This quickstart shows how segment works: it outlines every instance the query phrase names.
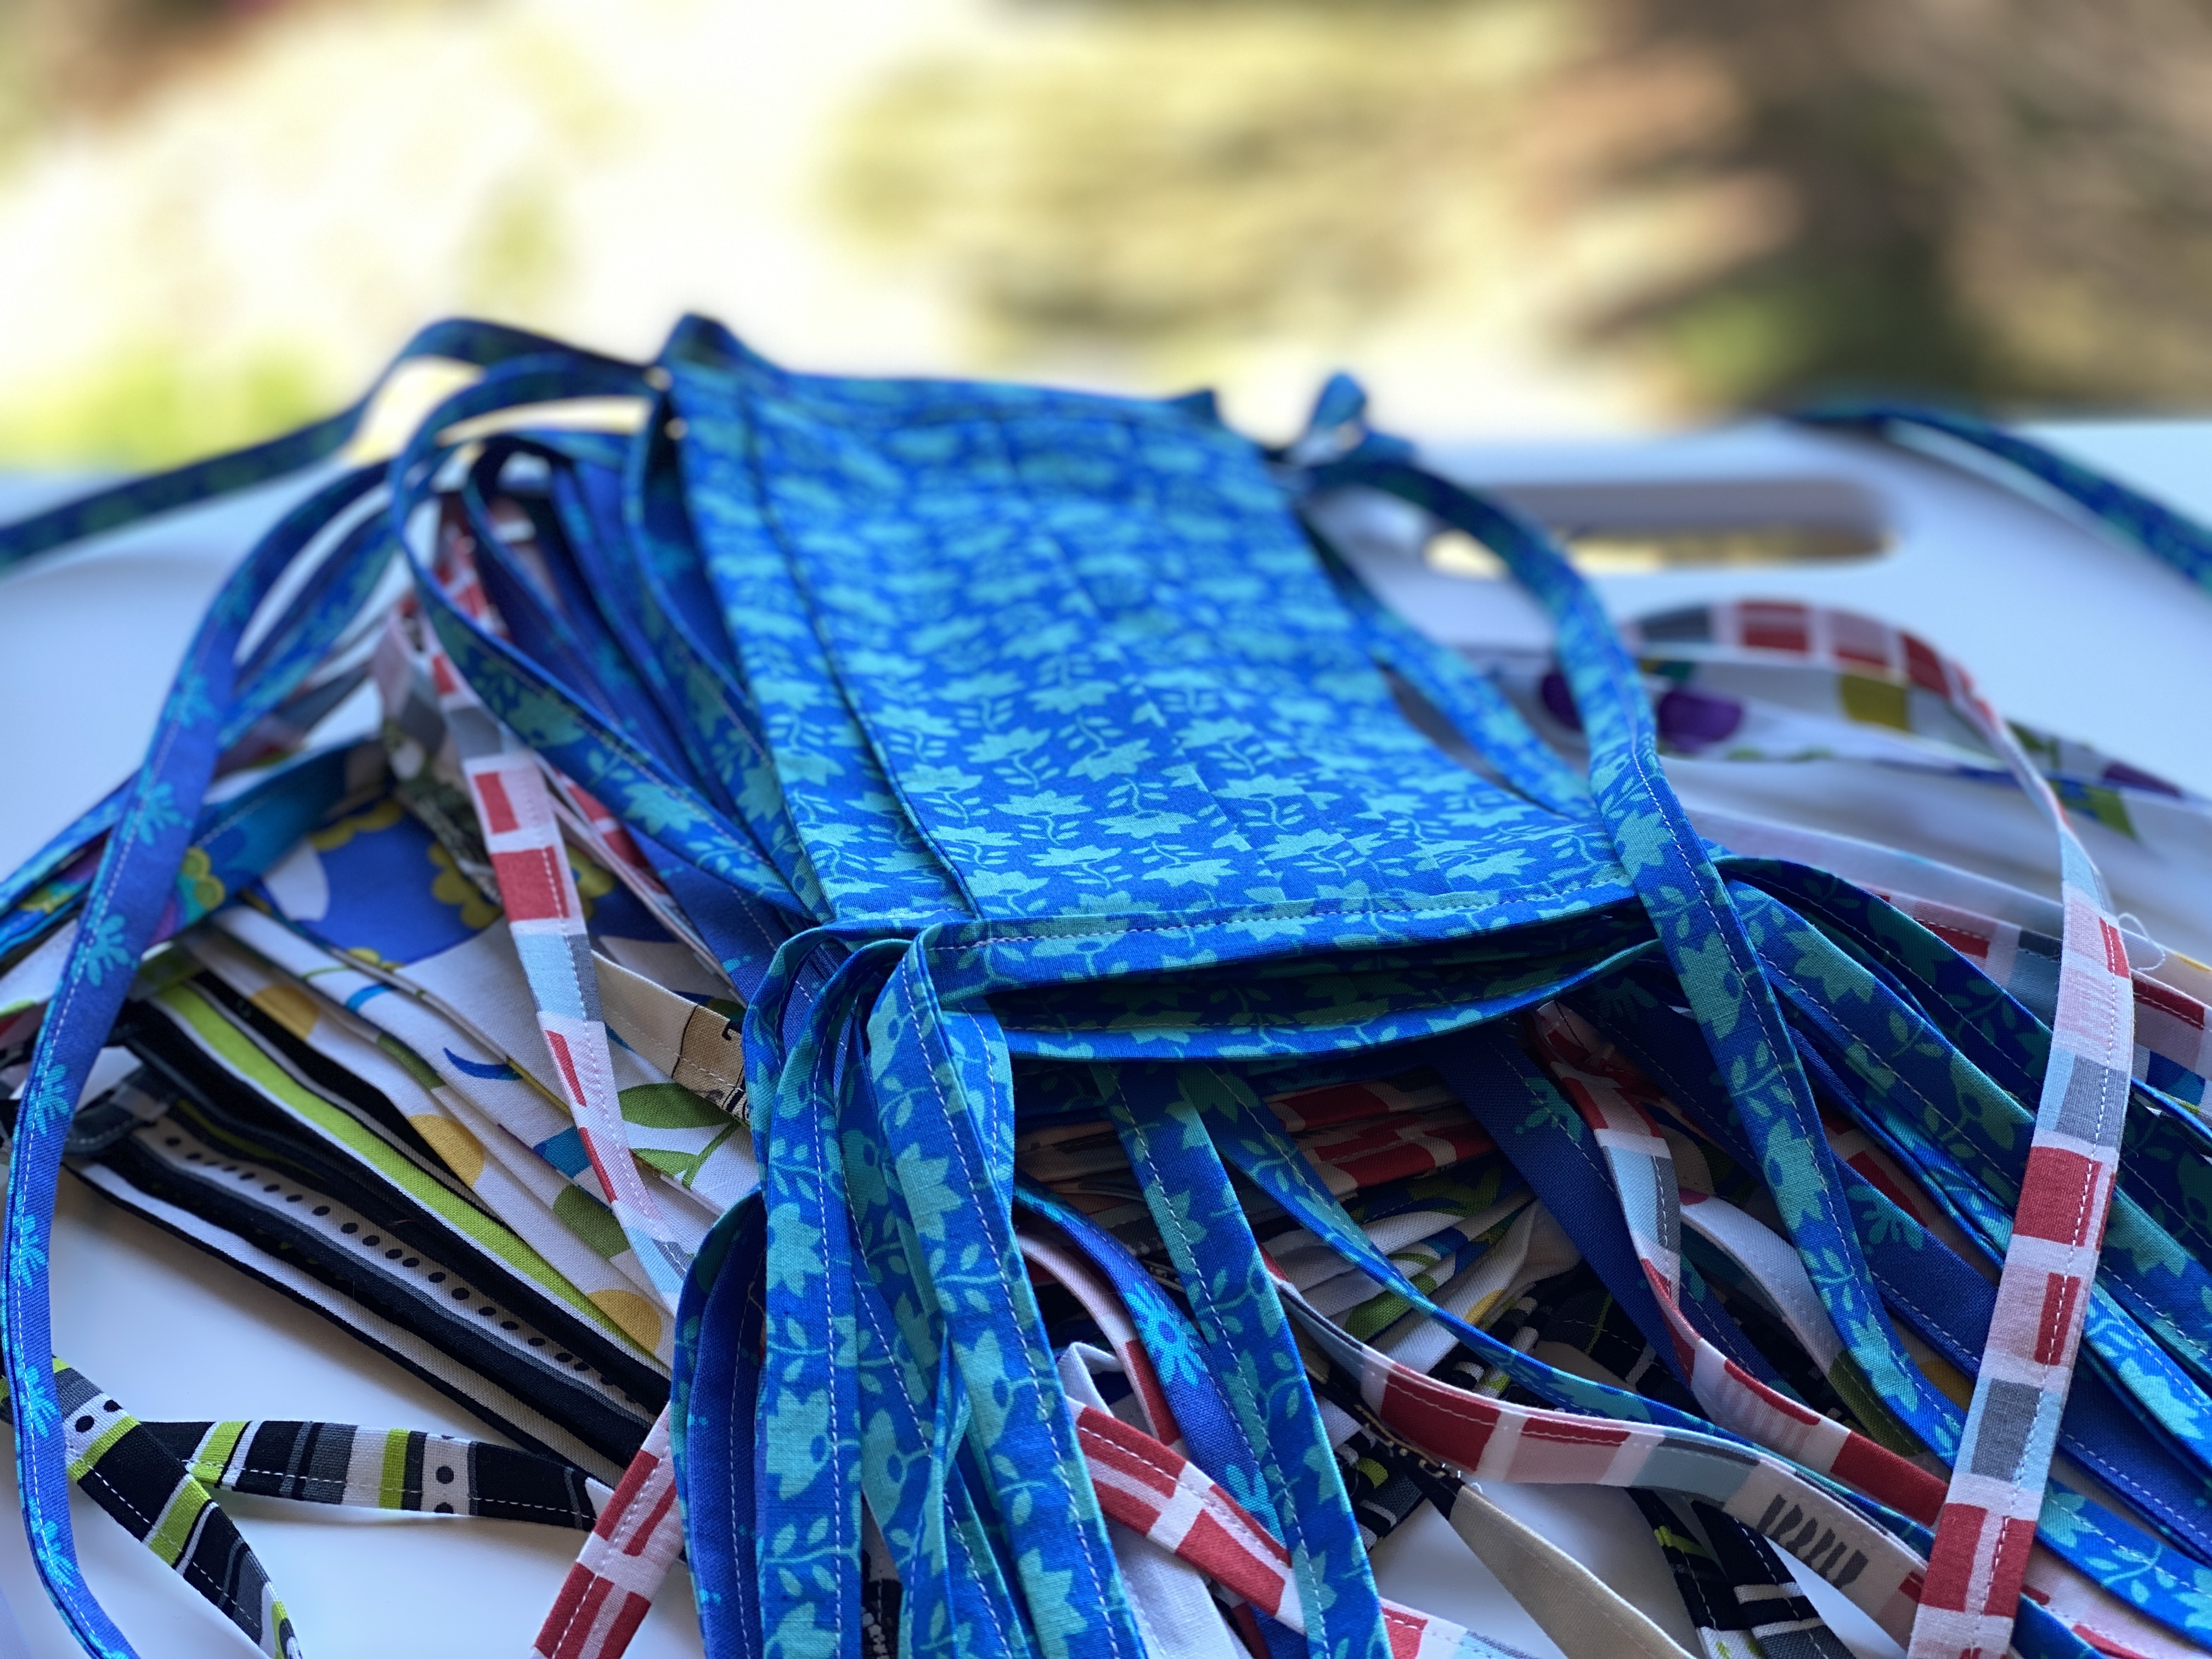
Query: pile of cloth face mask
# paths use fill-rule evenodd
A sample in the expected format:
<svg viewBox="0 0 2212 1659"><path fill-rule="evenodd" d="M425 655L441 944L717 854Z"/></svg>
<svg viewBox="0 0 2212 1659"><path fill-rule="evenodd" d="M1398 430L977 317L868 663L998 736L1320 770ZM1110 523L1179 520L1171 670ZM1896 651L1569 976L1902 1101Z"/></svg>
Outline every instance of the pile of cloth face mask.
<svg viewBox="0 0 2212 1659"><path fill-rule="evenodd" d="M1822 1578L1917 1656L2197 1652L2212 1632L2212 1146L2203 1113L2212 972L2187 954L2208 875L2207 803L2073 743L2013 730L1923 641L1868 619L1781 603L1670 613L1621 636L1539 527L1425 471L1333 381L1297 443L1267 451L1224 427L1205 397L1150 403L1008 386L805 377L690 319L646 366L471 322L432 327L404 354L472 371L388 462L349 459L368 404L242 454L126 483L0 531L5 562L295 472L307 493L239 563L187 651L143 769L0 887L0 1074L14 1089L5 1249L7 1377L27 1528L46 1586L88 1652L131 1651L79 1574L67 1504L72 1480L274 1656L300 1650L284 1606L214 1492L539 1522L583 1535L535 1650L550 1659L618 1655L682 1553L711 1656L1482 1656L1496 1643L1378 1595L1369 1552L1432 1504L1570 1659L1680 1653L1662 1627L1484 1493L1495 1482L1612 1485L1633 1496L1711 1659L1844 1652L1792 1574ZM147 1422L52 1352L46 1263L60 1171L308 1306L461 1402L508 1443L311 1421ZM2025 791L2063 869L2059 892L2031 894L1903 846L1740 816L1699 835L1661 767L1815 751L1854 761L1872 792ZM1480 669L1377 605L1308 513L1350 489L1389 493L1493 549L1554 619L1555 656ZM2130 545L2212 580L2202 532L1994 428L1903 409L1827 416L1880 436L1941 431L2071 497ZM2083 836L2176 896L2153 931L2116 916ZM372 683L381 735L327 737Z"/></svg>

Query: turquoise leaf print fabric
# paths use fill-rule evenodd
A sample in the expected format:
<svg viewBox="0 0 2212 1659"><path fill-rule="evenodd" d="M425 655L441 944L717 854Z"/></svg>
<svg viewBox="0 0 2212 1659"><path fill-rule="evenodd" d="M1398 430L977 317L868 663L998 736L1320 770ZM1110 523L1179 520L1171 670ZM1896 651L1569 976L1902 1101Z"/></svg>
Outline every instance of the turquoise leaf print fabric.
<svg viewBox="0 0 2212 1659"><path fill-rule="evenodd" d="M1916 1657L2193 1653L2212 1639L2211 971L2121 928L2074 823L2193 824L2212 807L2058 738L2016 739L1956 666L1888 625L1791 602L1691 607L1625 636L1544 527L1428 470L1337 380L1297 441L1270 449L1227 427L1209 400L797 373L689 317L652 362L624 362L487 325L441 325L410 349L470 368L391 459L322 480L240 562L180 670L144 769L0 884L0 1074L20 1083L7 1206L6 1357L27 1525L44 1583L88 1652L131 1652L77 1569L69 1485L122 1521L127 1453L87 1440L50 1360L52 1209L63 1166L439 1385L523 1451L315 1423L283 1425L356 1468L287 1476L302 1499L407 1508L473 1480L454 1515L544 1510L587 1534L533 1649L545 1659L618 1659L682 1556L712 1659L1492 1658L1498 1644L1394 1596L1379 1546L1433 1507L1571 1659L1674 1654L1671 1638L1483 1495L1497 1481L1627 1487L1696 1626L1732 1656L1842 1648L1780 1559L1820 1577ZM1665 771L1679 740L1652 701L1691 683L1810 721L1896 707L1897 745L1935 732L2045 811L2064 876L2054 898L1815 833L1740 853L1699 835ZM1554 660L1536 677L1480 667L1386 609L1319 527L1347 491L1379 492L1492 548L1553 621ZM131 482L0 531L0 564L322 460L349 441L358 410L228 460ZM1985 424L1881 406L1832 418L1978 444L2194 573L2196 532ZM240 1425L157 1425L130 1479L206 1504ZM307 1649L244 1543L263 1641ZM356 694L376 700L377 735L317 736ZM104 1046L137 1068L84 1097ZM167 1561L211 1600L228 1593L188 1553ZM1722 1617L1723 1577L1773 1621ZM2140 845L2194 879L2186 837Z"/></svg>

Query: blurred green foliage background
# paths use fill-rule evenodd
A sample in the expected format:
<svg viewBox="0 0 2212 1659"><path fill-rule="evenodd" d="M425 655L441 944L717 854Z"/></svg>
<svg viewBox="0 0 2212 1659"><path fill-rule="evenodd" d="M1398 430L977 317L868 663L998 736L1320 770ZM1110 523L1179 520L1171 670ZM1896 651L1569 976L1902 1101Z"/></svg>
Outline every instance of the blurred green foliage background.
<svg viewBox="0 0 2212 1659"><path fill-rule="evenodd" d="M787 356L827 366L1054 375L1152 388L1211 378L1261 421L1287 421L1292 388L1338 359L1371 368L1385 403L1432 427L1534 430L1649 424L1869 387L2034 410L2203 408L2212 386L2212 6L2203 0L826 0L806 9L665 0L606 6L544 0L0 0L0 461L157 460L244 440L344 397L416 320L465 307L642 351L681 304L711 309Z"/></svg>

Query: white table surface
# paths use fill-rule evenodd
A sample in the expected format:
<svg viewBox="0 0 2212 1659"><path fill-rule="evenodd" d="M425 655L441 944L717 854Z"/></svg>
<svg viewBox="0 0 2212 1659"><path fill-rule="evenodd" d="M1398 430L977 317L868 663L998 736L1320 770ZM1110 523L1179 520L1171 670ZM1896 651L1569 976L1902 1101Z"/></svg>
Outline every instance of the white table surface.
<svg viewBox="0 0 2212 1659"><path fill-rule="evenodd" d="M2069 517L1935 463L1858 442L1758 423L1654 441L1437 447L1437 458L1468 480L1548 500L1571 484L1601 505L1652 482L1712 491L1856 489L1894 537L1882 558L1833 568L1681 571L1598 581L1616 616L1729 596L1798 596L1864 611L1913 628L1971 666L1999 708L2212 793L2212 749L2199 735L2212 695L2212 598L2143 556L2115 548ZM53 1293L57 1349L143 1418L290 1417L484 1433L459 1407L329 1324L64 1181L58 1224ZM11 868L131 769L198 612L251 534L281 507L280 490L152 524L0 579L0 708L9 710L0 805L0 869ZM574 1555L575 1536L512 1523L350 1516L230 1496L224 1499L267 1566L313 1659L522 1652ZM234 1629L81 1497L72 1505L89 1580L140 1652L166 1659L245 1653ZM1659 1553L1624 1494L1600 1490L1492 1487L1492 1495L1542 1528L1687 1643L1691 1635ZM1542 1656L1556 1651L1431 1510L1377 1551L1383 1590ZM1385 538L1360 555L1370 579L1420 625L1443 640L1540 642L1546 635L1534 607L1501 584L1438 575ZM2212 422L2056 427L2043 435L2166 500L2212 519ZM0 1584L21 1633L0 1616L0 1658L66 1659L76 1650L34 1579L20 1528L0 1516ZM641 1659L696 1655L700 1640L680 1567L631 1649ZM1869 1656L1897 1651L1870 1624L1818 1585L1814 1593L1853 1646ZM53 481L0 478L0 513L10 517L58 491ZM13 1513L13 1469L0 1470L0 1505Z"/></svg>

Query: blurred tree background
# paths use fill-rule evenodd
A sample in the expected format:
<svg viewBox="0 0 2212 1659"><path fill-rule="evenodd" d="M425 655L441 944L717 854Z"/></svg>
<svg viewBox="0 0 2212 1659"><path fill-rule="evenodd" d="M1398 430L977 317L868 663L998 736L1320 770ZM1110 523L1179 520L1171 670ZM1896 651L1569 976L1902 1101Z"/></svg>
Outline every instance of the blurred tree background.
<svg viewBox="0 0 2212 1659"><path fill-rule="evenodd" d="M2212 383L2212 4L2179 0L1059 0L1025 51L915 70L877 105L845 179L849 200L887 238L927 246L957 270L970 304L1011 342L1085 334L1162 343L1186 331L1337 323L1385 306L1449 303L1498 265L1553 289L1573 338L1643 356L1694 407L1723 409L1869 386L1999 402L2201 407ZM1517 246L1484 245L1485 225L1519 230Z"/></svg>
<svg viewBox="0 0 2212 1659"><path fill-rule="evenodd" d="M182 70L198 56L216 49L270 7L224 0L0 0L0 143L13 147L34 135L41 127L76 112L114 112L165 75Z"/></svg>
<svg viewBox="0 0 2212 1659"><path fill-rule="evenodd" d="M0 459L155 458L246 437L343 394L418 313L459 305L641 350L676 302L708 306L785 353L832 366L1042 374L1145 386L1216 378L1281 418L1271 392L1340 358L1372 372L1401 419L1499 429L1650 423L1876 387L2009 408L2179 410L2212 400L2212 5L2201 0L915 0L897 15L867 0L823 0L808 25L763 4L642 0L617 9L538 0L0 0L0 300L26 340L0 340ZM301 307L289 213L315 223L346 301ZM66 349L34 350L42 316L105 306L117 316ZM95 293L64 258L77 234L111 247ZM52 204L66 198L100 226L80 232Z"/></svg>

